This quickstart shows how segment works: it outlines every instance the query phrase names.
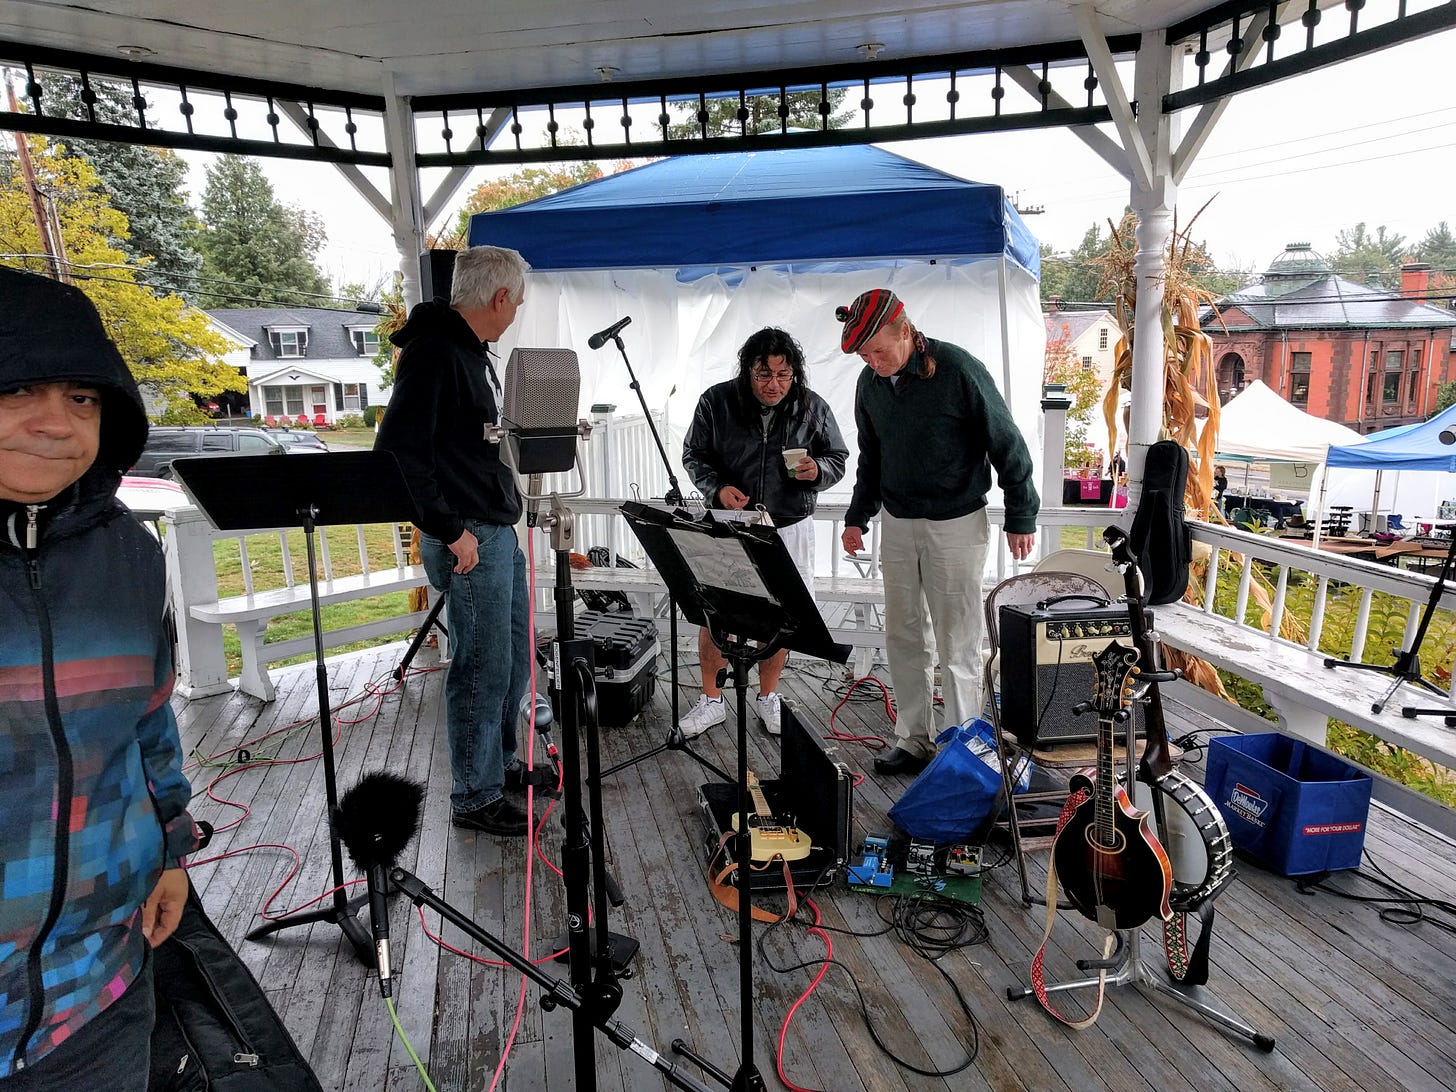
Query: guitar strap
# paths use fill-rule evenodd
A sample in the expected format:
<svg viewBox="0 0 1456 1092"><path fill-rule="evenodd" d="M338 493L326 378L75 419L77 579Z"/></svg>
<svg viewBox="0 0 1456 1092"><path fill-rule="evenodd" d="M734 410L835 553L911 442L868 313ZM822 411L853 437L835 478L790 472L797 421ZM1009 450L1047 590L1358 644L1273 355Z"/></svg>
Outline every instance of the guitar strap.
<svg viewBox="0 0 1456 1092"><path fill-rule="evenodd" d="M1049 999L1044 973L1044 954L1057 918L1057 875L1054 857L1049 861L1045 898L1047 911L1044 934L1031 966L1030 976L1033 992L1044 1009L1057 1020L1074 1029L1080 1030L1090 1026L1097 1021L1104 1000L1106 968L1098 968L1096 1005L1089 1015L1079 1020L1070 1019L1057 1011ZM1058 837L1075 811L1090 795L1087 789L1080 789L1069 796L1059 817L1056 830ZM1103 950L1103 961L1110 957L1116 945L1116 935L1109 931Z"/></svg>
<svg viewBox="0 0 1456 1092"><path fill-rule="evenodd" d="M708 878L711 893L718 902L736 914L739 908L739 891L730 881L730 877L739 866L734 863L715 871L714 864L720 857L726 856L726 848L728 841L736 836L736 832L728 831L721 834L719 847L709 865ZM763 866L768 868L776 861L782 866L788 900L787 909L783 915L776 915L756 905L750 906L753 920L768 923L777 923L789 920L796 914L798 903L797 896L788 861L777 855Z"/></svg>
<svg viewBox="0 0 1456 1092"><path fill-rule="evenodd" d="M1164 923L1164 946L1169 970L1175 980L1190 985L1207 985L1209 952L1215 911L1213 898L1207 898L1199 905L1198 911L1201 922L1200 936L1191 954L1187 946L1186 931L1188 915L1184 912L1176 913Z"/></svg>

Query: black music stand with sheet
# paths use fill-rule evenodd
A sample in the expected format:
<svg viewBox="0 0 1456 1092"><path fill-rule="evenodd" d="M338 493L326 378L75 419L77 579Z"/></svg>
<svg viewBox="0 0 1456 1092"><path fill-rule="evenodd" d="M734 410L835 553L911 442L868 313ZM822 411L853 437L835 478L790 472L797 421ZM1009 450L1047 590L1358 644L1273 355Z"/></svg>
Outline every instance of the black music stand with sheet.
<svg viewBox="0 0 1456 1092"><path fill-rule="evenodd" d="M637 537L688 621L705 628L731 666L737 700L737 829L748 832L751 807L747 785L747 690L750 665L785 648L840 664L847 661L851 648L834 642L786 547L773 527L739 523L690 520L641 503L627 501L621 509L631 530ZM678 1042L673 1047L736 1092L765 1088L753 1061L752 902L748 867L737 868L740 981L740 1067L731 1078ZM749 854L739 851L734 858L746 864Z"/></svg>
<svg viewBox="0 0 1456 1092"><path fill-rule="evenodd" d="M372 934L358 921L357 908L367 896L351 902L347 897L340 840L332 822L338 799L316 565L315 529L320 526L367 523L397 523L415 519L416 507L394 454L382 451L357 451L298 458L276 455L179 458L171 465L183 487L217 529L231 531L300 526L306 540L317 681L317 695L331 855L332 900L323 908L292 913L263 923L246 934L251 941L283 929L323 921L336 923L366 966L376 965Z"/></svg>

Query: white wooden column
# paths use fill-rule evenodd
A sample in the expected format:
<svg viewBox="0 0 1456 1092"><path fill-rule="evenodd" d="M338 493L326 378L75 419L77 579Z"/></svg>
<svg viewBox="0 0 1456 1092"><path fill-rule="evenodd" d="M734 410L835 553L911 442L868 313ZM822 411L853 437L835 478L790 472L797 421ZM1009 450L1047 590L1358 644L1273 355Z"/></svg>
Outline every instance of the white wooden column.
<svg viewBox="0 0 1456 1092"><path fill-rule="evenodd" d="M425 225L418 171L416 167L413 119L408 97L397 94L392 73L385 72L384 81L386 146L391 156L390 178L391 182L390 210L394 241L399 254L405 306L408 310L421 301L419 259L425 243Z"/></svg>
<svg viewBox="0 0 1456 1092"><path fill-rule="evenodd" d="M1165 349L1162 320L1166 256L1178 197L1172 164L1174 119L1160 110L1163 99L1173 88L1175 77L1175 54L1156 33L1143 36L1144 43L1135 60L1134 91L1139 108L1135 123L1138 143L1150 171L1145 180L1135 173L1129 201L1138 219L1135 262L1136 299L1128 457L1130 493L1128 511L1136 511L1148 446L1157 441L1162 427L1165 378Z"/></svg>

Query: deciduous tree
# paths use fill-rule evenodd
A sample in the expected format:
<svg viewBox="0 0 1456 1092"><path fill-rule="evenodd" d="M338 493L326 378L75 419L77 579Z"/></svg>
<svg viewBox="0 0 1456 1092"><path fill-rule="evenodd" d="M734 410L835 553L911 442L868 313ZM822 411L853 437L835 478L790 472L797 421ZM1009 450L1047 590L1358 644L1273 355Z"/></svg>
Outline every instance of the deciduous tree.
<svg viewBox="0 0 1456 1092"><path fill-rule="evenodd" d="M29 138L38 184L54 202L65 252L65 265L76 283L95 303L105 326L156 411L180 419L200 418L191 395L210 398L224 391L247 389L241 374L223 360L229 345L211 329L207 317L174 294L158 295L138 282L135 266L113 241L130 236L125 216L112 206L94 169L83 158L64 154L41 138ZM42 249L25 183L13 157L0 158L0 251L12 254L37 254ZM5 259L6 263L41 272L46 266L41 260Z"/></svg>
<svg viewBox="0 0 1456 1092"><path fill-rule="evenodd" d="M185 188L188 165L173 152L164 149L106 141L67 139L57 149L83 157L95 170L113 208L125 214L130 236L112 240L116 247L137 262L149 266L142 279L162 295L173 292L195 299L203 258L197 247L198 224ZM97 122L134 125L138 116L131 88L93 77L90 83ZM79 81L56 74L46 81L43 102L48 113L77 118L87 118Z"/></svg>

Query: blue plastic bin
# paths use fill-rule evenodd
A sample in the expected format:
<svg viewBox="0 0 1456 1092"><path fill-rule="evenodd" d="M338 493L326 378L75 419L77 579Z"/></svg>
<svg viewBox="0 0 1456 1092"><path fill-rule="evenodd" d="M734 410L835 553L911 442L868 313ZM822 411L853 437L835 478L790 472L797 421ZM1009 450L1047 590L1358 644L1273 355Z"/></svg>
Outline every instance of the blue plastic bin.
<svg viewBox="0 0 1456 1092"><path fill-rule="evenodd" d="M1326 751L1280 733L1212 738L1206 765L1205 789L1224 815L1235 847L1275 872L1291 876L1354 868L1360 865L1372 788L1371 777Z"/></svg>

